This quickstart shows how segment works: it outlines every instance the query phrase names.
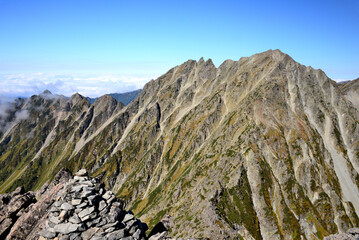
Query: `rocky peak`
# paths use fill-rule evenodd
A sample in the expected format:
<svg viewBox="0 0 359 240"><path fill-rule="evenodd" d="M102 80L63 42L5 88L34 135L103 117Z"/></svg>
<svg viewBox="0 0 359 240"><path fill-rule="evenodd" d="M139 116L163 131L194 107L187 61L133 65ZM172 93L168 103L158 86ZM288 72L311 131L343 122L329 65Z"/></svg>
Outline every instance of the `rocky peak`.
<svg viewBox="0 0 359 240"><path fill-rule="evenodd" d="M77 105L81 107L85 106L90 108L91 104L88 100L88 99L78 93L76 93L74 94L70 97L69 102L72 105L70 106L75 106Z"/></svg>
<svg viewBox="0 0 359 240"><path fill-rule="evenodd" d="M102 96L96 100L94 104L99 104L103 102L116 102L118 101L111 96L112 95L106 94Z"/></svg>
<svg viewBox="0 0 359 240"><path fill-rule="evenodd" d="M68 99L66 97L62 95L54 94L48 90L46 90L44 91L38 95L38 96L47 100L48 100L51 99L49 100L58 99L64 100Z"/></svg>
<svg viewBox="0 0 359 240"><path fill-rule="evenodd" d="M198 64L203 64L205 62L203 57L201 57L198 62Z"/></svg>
<svg viewBox="0 0 359 240"><path fill-rule="evenodd" d="M70 99L71 102L77 102L81 101L85 99L85 97L80 94L77 92L71 96Z"/></svg>
<svg viewBox="0 0 359 240"><path fill-rule="evenodd" d="M45 95L52 95L51 91L50 91L46 89L47 90L45 90L40 94Z"/></svg>
<svg viewBox="0 0 359 240"><path fill-rule="evenodd" d="M94 103L95 109L100 109L104 110L107 109L108 111L112 111L119 105L120 105L122 109L125 106L121 103L117 102L117 100L110 95L108 94L106 94L97 99Z"/></svg>
<svg viewBox="0 0 359 240"><path fill-rule="evenodd" d="M211 58L209 58L206 62L205 64L208 65L213 65L214 67L214 64Z"/></svg>

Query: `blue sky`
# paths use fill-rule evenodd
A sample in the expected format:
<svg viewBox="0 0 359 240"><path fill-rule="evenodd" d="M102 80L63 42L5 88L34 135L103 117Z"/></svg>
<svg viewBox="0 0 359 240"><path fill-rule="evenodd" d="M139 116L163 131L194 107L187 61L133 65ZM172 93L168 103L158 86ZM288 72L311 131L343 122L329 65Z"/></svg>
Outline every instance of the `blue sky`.
<svg viewBox="0 0 359 240"><path fill-rule="evenodd" d="M238 60L241 56L247 56L270 49L279 49L293 57L297 61L303 64L322 69L333 79L353 79L359 77L359 0L295 1L167 1L54 0L0 0L0 95L31 95L48 88L54 92L69 95L76 91L89 96L103 95L106 91L122 92L142 87L145 82L164 73L169 69L189 59L211 58L217 66L226 59Z"/></svg>

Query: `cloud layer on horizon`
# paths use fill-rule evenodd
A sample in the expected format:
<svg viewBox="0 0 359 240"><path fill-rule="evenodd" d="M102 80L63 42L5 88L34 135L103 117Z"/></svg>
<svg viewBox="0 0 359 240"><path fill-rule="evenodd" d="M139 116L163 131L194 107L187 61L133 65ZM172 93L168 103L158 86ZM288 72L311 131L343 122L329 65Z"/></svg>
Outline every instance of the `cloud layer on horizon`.
<svg viewBox="0 0 359 240"><path fill-rule="evenodd" d="M93 97L98 97L110 93L122 93L142 88L145 83L158 76L140 75L135 76L131 75L107 74L62 74L40 73L22 73L20 74L0 74L0 82L2 86L0 89L0 96L12 98L17 97L28 97L32 95L40 93L47 89L48 90L55 94L61 94L66 96L70 96L77 92L84 96Z"/></svg>

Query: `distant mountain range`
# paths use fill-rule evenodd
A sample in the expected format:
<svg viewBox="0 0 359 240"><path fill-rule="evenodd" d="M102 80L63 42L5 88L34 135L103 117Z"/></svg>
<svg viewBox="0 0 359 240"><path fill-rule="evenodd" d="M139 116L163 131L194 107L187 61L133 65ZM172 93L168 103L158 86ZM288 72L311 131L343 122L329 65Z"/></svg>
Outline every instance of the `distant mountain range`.
<svg viewBox="0 0 359 240"><path fill-rule="evenodd" d="M164 217L168 217L171 227L169 235L176 238L227 239L321 239L331 234L345 231L359 225L359 80L339 84L327 77L323 71L302 65L278 50L269 50L237 61L227 60L217 68L211 60L189 60L146 84L141 92L133 92L127 100L115 100L113 95L104 95L91 104L89 100L77 93L70 97L54 96L48 92L17 102L9 109L7 117L2 119L0 131L0 193L13 191L22 184L26 190L41 190L64 166L73 173L83 168L125 202L126 209L131 211L151 228ZM135 99L127 104L136 93Z"/></svg>
<svg viewBox="0 0 359 240"><path fill-rule="evenodd" d="M131 101L137 97L137 96L141 91L141 89L139 89L134 91L123 93L113 93L107 94L111 96L119 102L121 102L125 105L128 105ZM100 97L94 98L87 97L87 98L90 102L92 104Z"/></svg>

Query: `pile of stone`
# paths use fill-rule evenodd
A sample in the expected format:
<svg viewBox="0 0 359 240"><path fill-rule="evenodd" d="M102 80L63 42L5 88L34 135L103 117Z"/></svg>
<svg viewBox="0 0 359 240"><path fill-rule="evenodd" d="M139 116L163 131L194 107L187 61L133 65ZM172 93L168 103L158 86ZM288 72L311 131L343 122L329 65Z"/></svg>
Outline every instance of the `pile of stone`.
<svg viewBox="0 0 359 240"><path fill-rule="evenodd" d="M136 219L131 212L126 212L123 208L123 203L119 201L111 191L106 191L96 178L89 178L86 170L82 169L76 173L75 177L68 182L62 191L57 194L56 199L49 210L49 214L42 230L38 233L41 239L75 240L86 239L96 240L101 239L116 240L114 239L133 240L139 240L146 239L145 231L148 229L147 225Z"/></svg>

